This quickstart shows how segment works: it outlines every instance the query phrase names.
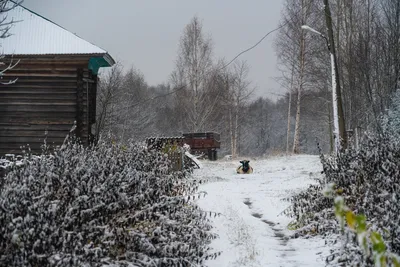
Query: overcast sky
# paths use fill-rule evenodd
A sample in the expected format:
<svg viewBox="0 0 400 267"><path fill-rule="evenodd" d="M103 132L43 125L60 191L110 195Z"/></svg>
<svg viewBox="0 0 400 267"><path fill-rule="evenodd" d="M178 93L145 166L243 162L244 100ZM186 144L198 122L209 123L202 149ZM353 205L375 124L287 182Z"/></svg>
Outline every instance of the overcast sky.
<svg viewBox="0 0 400 267"><path fill-rule="evenodd" d="M264 35L278 25L282 6L282 0L183 0L35 0L24 0L23 5L60 25L83 38L108 51L115 60L119 61L127 68L133 66L139 69L145 76L147 82L152 86L167 81L174 67L180 37L186 24L196 15L203 21L203 28L206 33L210 34L213 40L215 57L229 60L243 50L253 45ZM256 95L277 98L273 93L280 93L280 88L273 78L279 75L277 69L275 52L273 48L273 42L275 35L272 34L254 49L239 58L247 61L251 67L249 77L257 88Z"/></svg>

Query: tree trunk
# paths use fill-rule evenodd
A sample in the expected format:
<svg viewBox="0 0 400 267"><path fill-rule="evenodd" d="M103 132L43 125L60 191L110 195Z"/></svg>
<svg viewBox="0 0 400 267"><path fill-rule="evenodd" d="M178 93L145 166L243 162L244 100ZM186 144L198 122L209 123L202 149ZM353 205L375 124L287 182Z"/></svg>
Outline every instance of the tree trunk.
<svg viewBox="0 0 400 267"><path fill-rule="evenodd" d="M236 157L235 152L235 142L234 131L233 120L232 111L232 107L230 107L229 114L229 124L231 140L231 150L232 158L234 158Z"/></svg>
<svg viewBox="0 0 400 267"><path fill-rule="evenodd" d="M291 109L292 93L292 87L289 92L288 114L287 131L286 149L286 153L289 154L289 146L290 130L290 125L291 119L290 121ZM293 77L292 78L293 80Z"/></svg>
<svg viewBox="0 0 400 267"><path fill-rule="evenodd" d="M234 132L234 141L235 157L239 156L238 155L238 137L239 121L239 106L236 106L235 115L235 123Z"/></svg>
<svg viewBox="0 0 400 267"><path fill-rule="evenodd" d="M287 132L286 149L286 153L289 154L289 144L290 134L291 110L292 94L294 82L294 75L295 67L294 69L295 61L293 60L291 72L291 77L289 93L288 113ZM294 49L293 51L295 51Z"/></svg>
<svg viewBox="0 0 400 267"><path fill-rule="evenodd" d="M332 20L330 8L328 0L323 0L325 7L325 16L326 24L328 31L328 35L332 57L333 57L334 77L336 84L336 99L333 99L333 104L335 107L335 102L337 103L338 125L339 139L340 149L344 149L347 148L347 137L345 127L345 121L342 102L342 98L340 84L339 74L336 54L334 37L333 32ZM334 116L335 118L335 113Z"/></svg>
<svg viewBox="0 0 400 267"><path fill-rule="evenodd" d="M295 130L293 148L293 153L295 154L299 154L300 152L299 145L299 141L300 123L300 113L301 95L301 86L299 86L297 98L297 106L296 117Z"/></svg>
<svg viewBox="0 0 400 267"><path fill-rule="evenodd" d="M328 123L329 133L330 139L329 137L330 145L330 153L333 153L334 149L333 137L332 124L331 107L328 102L327 106L328 116ZM327 90L327 95L329 96L328 92Z"/></svg>
<svg viewBox="0 0 400 267"><path fill-rule="evenodd" d="M300 66L299 81L298 85L297 104L296 118L295 129L293 147L293 153L295 154L299 154L300 152L299 144L300 126L301 100L301 97L303 85L303 79L305 63L305 38L303 30L301 34L300 47Z"/></svg>

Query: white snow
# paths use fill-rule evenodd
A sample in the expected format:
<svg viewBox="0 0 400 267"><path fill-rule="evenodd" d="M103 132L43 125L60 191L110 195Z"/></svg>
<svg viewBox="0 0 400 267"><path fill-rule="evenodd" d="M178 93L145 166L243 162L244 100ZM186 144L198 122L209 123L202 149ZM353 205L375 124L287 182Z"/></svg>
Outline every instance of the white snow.
<svg viewBox="0 0 400 267"><path fill-rule="evenodd" d="M202 163L193 155L186 151L185 154L185 155L195 162L199 168L203 168Z"/></svg>
<svg viewBox="0 0 400 267"><path fill-rule="evenodd" d="M1 52L7 55L32 55L55 54L106 54L106 51L81 38L75 34L68 31L55 23L20 5L7 12L7 22L14 21L15 23L11 25L9 33L11 34L9 37L2 40Z"/></svg>
<svg viewBox="0 0 400 267"><path fill-rule="evenodd" d="M305 239L289 239L288 236L294 232L287 229L287 225L292 219L285 216L281 212L291 204L283 199L302 189L306 188L308 184L315 183L315 178L319 176L322 170L318 156L302 156L288 156L259 160L251 160L250 164L254 169L254 174L237 175L235 169L239 164L239 160L231 161L203 162L203 168L194 171L195 177L209 179L209 182L201 186L200 190L205 191L209 194L197 201L201 208L206 211L218 212L223 215L212 219L213 231L220 236L210 244L214 252L223 252L217 259L206 261L209 267L239 266L325 266L325 257L329 254L329 249L322 238L316 237Z"/></svg>

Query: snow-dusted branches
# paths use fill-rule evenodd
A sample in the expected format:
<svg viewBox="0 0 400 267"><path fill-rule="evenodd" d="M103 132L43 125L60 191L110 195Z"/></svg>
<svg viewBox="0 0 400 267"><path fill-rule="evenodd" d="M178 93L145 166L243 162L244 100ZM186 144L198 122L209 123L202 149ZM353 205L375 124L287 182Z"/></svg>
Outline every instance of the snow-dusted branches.
<svg viewBox="0 0 400 267"><path fill-rule="evenodd" d="M400 139L398 135L398 125L397 121L400 114L398 107L398 101L399 95L397 94L388 115L383 121L383 132L378 135L368 135L358 149L348 149L334 157L327 158L321 155L321 160L325 177L321 180L319 185L310 186L308 190L292 198L293 205L287 212L297 219L292 225L294 228L302 227L297 231L302 234L318 233L323 234L338 232L340 226L334 221L333 201L324 197L322 191L326 185L332 183L336 185L334 193L342 198L349 210L354 211L354 218L362 218L357 215L363 214L367 219L366 224L372 239L378 236L383 238L381 243L391 252L399 254L400 250L400 215L398 211L400 207ZM347 236L345 245L342 252L337 251L330 257L328 261L341 262L348 266L360 265L365 266L371 266L374 262L372 257L373 253L363 254L364 250L359 247L355 232L345 228L344 232ZM363 246L369 251L375 248Z"/></svg>
<svg viewBox="0 0 400 267"><path fill-rule="evenodd" d="M7 71L11 70L17 66L20 61L19 59L17 62L12 61L14 60L13 59L8 63L7 64L2 61L4 59L4 55L0 55L0 68L3 68L1 67L5 66L3 69L0 69L0 80L2 80L5 73ZM12 79L14 80L10 80L6 82L4 82L0 81L1 84L6 85L12 84L16 82L19 79Z"/></svg>
<svg viewBox="0 0 400 267"><path fill-rule="evenodd" d="M68 143L64 148L55 151L53 155L43 155L38 158L24 158L23 165L10 171L5 178L0 191L0 266L167 266L192 266L201 263L203 259L217 256L207 254L209 240L216 237L209 233L210 226L208 220L193 202L193 196L196 192L198 186L182 172L172 172L167 158L158 152L146 150L143 146L132 144L126 146L112 145L108 140L100 140L97 147L86 149L75 143Z"/></svg>
<svg viewBox="0 0 400 267"><path fill-rule="evenodd" d="M9 31L11 27L14 23L18 22L13 19L9 19L6 13L13 9L19 5L23 2L22 0L16 1L4 0L0 0L0 39L3 39L8 37L12 35Z"/></svg>
<svg viewBox="0 0 400 267"><path fill-rule="evenodd" d="M8 18L7 13L8 12L22 3L22 0L17 1L1 0L0 1L0 41L11 36L10 30L13 24L19 22L11 18L11 19ZM14 68L19 62L20 61L14 62L12 58L11 61L7 63L4 63L4 55L0 55L0 79L1 81L5 72ZM6 85L15 83L18 80L16 79L5 82L0 81L1 84Z"/></svg>

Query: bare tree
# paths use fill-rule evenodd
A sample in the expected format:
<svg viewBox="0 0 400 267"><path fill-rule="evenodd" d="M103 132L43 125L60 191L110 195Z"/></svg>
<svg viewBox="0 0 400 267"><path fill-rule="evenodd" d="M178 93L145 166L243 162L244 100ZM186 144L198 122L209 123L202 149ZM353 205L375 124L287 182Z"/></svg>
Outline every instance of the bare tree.
<svg viewBox="0 0 400 267"><path fill-rule="evenodd" d="M231 153L234 158L238 156L238 150L240 139L240 129L242 125L242 120L245 120L244 107L248 104L250 95L254 92L254 88L250 87L251 83L248 79L249 67L246 61L235 61L235 62L232 68L232 77L230 89L229 94L229 128L231 143Z"/></svg>
<svg viewBox="0 0 400 267"><path fill-rule="evenodd" d="M191 21L185 28L180 41L178 57L175 70L172 75L172 83L174 87L182 87L186 88L177 94L178 101L185 115L182 119L183 124L182 126L193 132L204 130L207 114L210 114L210 106L207 102L207 96L206 91L212 68L212 47L211 38L204 36L202 24L198 17L194 17Z"/></svg>
<svg viewBox="0 0 400 267"><path fill-rule="evenodd" d="M385 64L381 66L383 71L382 75L384 79L381 97L382 99L386 95L392 95L396 90L400 88L400 16L400 1L396 0L380 0L382 13L378 27L381 29L380 34L376 39L381 41L378 45L378 47L387 49L381 50L381 55L383 55L385 59ZM387 108L390 103L385 98L381 103L381 110Z"/></svg>
<svg viewBox="0 0 400 267"><path fill-rule="evenodd" d="M121 99L120 94L122 93L121 88L123 80L122 66L118 62L109 72L102 77L100 79L98 87L97 99L97 103L96 136L97 140L103 132L108 131L113 132L113 128L115 127L118 120L118 101Z"/></svg>
<svg viewBox="0 0 400 267"><path fill-rule="evenodd" d="M6 0L0 0L0 41L11 36L10 30L13 24L19 22L12 19L9 19L7 13L18 6L24 1L20 0L12 1ZM4 60L5 56L0 54L0 80L2 80L4 75L6 71L10 70L16 67L19 62L19 60L15 63L11 57L5 64ZM8 81L0 83L5 84L5 85L15 83L17 79Z"/></svg>
<svg viewBox="0 0 400 267"><path fill-rule="evenodd" d="M301 105L302 93L306 88L309 77L307 74L312 67L311 62L312 62L311 51L315 48L311 46L310 39L305 32L301 30L301 25L304 25L312 21L312 11L314 7L312 0L286 0L285 5L282 22L285 26L280 32L276 41L276 48L280 64L284 67L284 71L288 73L285 77L290 77L284 82L287 84L287 88L296 88L295 92L297 93L296 112L293 147L293 153L298 153L300 152L301 110ZM287 135L289 137L289 130Z"/></svg>
<svg viewBox="0 0 400 267"><path fill-rule="evenodd" d="M144 76L138 69L131 68L124 76L122 86L121 84L122 92L121 97L119 100L119 118L118 129L121 140L127 140L131 138L138 140L145 138L148 133L152 131L150 128L154 125L151 123L155 120L154 106L155 102L145 102L145 100L149 99L151 96L150 92Z"/></svg>
<svg viewBox="0 0 400 267"><path fill-rule="evenodd" d="M398 87L400 46L398 39L400 35L399 23L400 9L399 0L353 0L349 1L343 0L337 0L330 3L332 11L331 15L335 32L334 38L337 50L337 62L341 77L340 81L343 89L343 105L347 128L354 129L361 127L365 129L380 131L379 117L385 112L391 100L390 95Z"/></svg>
<svg viewBox="0 0 400 267"><path fill-rule="evenodd" d="M275 48L278 52L278 67L281 71L281 75L274 79L281 85L282 89L287 90L288 101L287 102L288 105L287 110L287 119L286 142L286 153L289 154L291 150L290 147L291 127L292 113L292 97L295 91L295 77L297 76L296 63L295 59L298 52L296 48L295 42L292 42L292 46L285 46L284 50L281 45L287 41L288 34L281 31L275 41ZM292 58L283 58L292 52Z"/></svg>

